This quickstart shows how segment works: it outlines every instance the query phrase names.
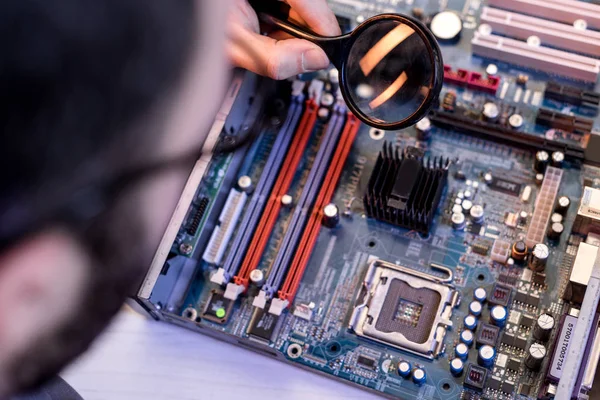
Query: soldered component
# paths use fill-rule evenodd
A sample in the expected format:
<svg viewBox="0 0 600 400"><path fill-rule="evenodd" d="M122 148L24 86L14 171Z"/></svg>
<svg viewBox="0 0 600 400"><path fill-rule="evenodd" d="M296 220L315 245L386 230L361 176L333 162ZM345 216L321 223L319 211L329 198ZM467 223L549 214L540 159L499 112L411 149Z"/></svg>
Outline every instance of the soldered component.
<svg viewBox="0 0 600 400"><path fill-rule="evenodd" d="M529 348L527 354L525 361L525 365L531 370L535 371L539 371L542 365L547 353L546 347L539 343L532 343Z"/></svg>
<svg viewBox="0 0 600 400"><path fill-rule="evenodd" d="M454 43L459 39L462 31L463 25L459 14L453 11L446 10L438 13L431 19L430 26L431 31L438 40L443 43Z"/></svg>
<svg viewBox="0 0 600 400"><path fill-rule="evenodd" d="M457 97L454 91L448 91L444 96L442 102L442 108L447 111L454 111L456 104Z"/></svg>
<svg viewBox="0 0 600 400"><path fill-rule="evenodd" d="M600 232L600 189L585 186L576 218L573 227L573 231L580 234L585 235L589 234L591 232Z"/></svg>
<svg viewBox="0 0 600 400"><path fill-rule="evenodd" d="M531 255L529 259L529 268L534 271L540 272L544 271L547 264L550 253L550 249L547 245L542 243L539 243L534 246Z"/></svg>
<svg viewBox="0 0 600 400"><path fill-rule="evenodd" d="M519 211L518 223L521 225L526 225L528 221L529 215L530 214L526 211L521 211L520 213Z"/></svg>
<svg viewBox="0 0 600 400"><path fill-rule="evenodd" d="M556 151L552 153L551 165L554 167L558 168L562 168L563 164L565 160L565 154L560 151Z"/></svg>
<svg viewBox="0 0 600 400"><path fill-rule="evenodd" d="M563 174L563 170L548 166L543 183L537 198L533 216L530 222L525 241L528 247L532 249L535 244L543 243L548 224L554 205L562 179Z"/></svg>
<svg viewBox="0 0 600 400"><path fill-rule="evenodd" d="M484 345L488 345L494 347L495 347L499 337L500 333L500 328L496 326L483 323L478 330L476 342L478 348Z"/></svg>
<svg viewBox="0 0 600 400"><path fill-rule="evenodd" d="M577 303L582 303L589 281L591 275L598 255L598 247L582 242L579 246L571 272L568 285L564 295L565 299Z"/></svg>
<svg viewBox="0 0 600 400"><path fill-rule="evenodd" d="M427 377L425 369L421 367L416 367L412 373L412 377L413 381L416 385L423 385L426 381Z"/></svg>
<svg viewBox="0 0 600 400"><path fill-rule="evenodd" d="M453 213L451 217L452 225L452 227L456 230L464 230L464 229L466 225L466 220L465 215L461 212L459 213Z"/></svg>
<svg viewBox="0 0 600 400"><path fill-rule="evenodd" d="M417 134L417 139L423 141L430 139L431 135L431 129L432 125L430 120L426 117L425 117L421 119L421 120L417 122L415 126Z"/></svg>
<svg viewBox="0 0 600 400"><path fill-rule="evenodd" d="M494 306L490 309L490 322L494 325L498 327L502 327L506 324L507 318L508 315L507 310L504 306L498 305Z"/></svg>
<svg viewBox="0 0 600 400"><path fill-rule="evenodd" d="M569 209L571 204L571 199L567 196L563 195L558 198L556 208L556 212L562 215L566 215Z"/></svg>
<svg viewBox="0 0 600 400"><path fill-rule="evenodd" d="M436 358L443 350L443 343L446 330L453 324L450 320L453 308L458 304L458 292L442 280L432 275L380 260L375 260L370 264L349 323L349 328L359 336L365 337L432 359Z"/></svg>
<svg viewBox="0 0 600 400"><path fill-rule="evenodd" d="M292 196L288 194L283 194L285 195L281 196L281 205L287 208L291 207L293 203L293 198Z"/></svg>
<svg viewBox="0 0 600 400"><path fill-rule="evenodd" d="M226 323L231 313L234 303L234 302L230 300L225 298L222 291L218 290L211 290L209 298L203 311L200 316L204 319L221 324Z"/></svg>
<svg viewBox="0 0 600 400"><path fill-rule="evenodd" d="M461 359L457 358L455 358L450 361L450 371L453 376L457 377L461 376L464 370L464 363Z"/></svg>
<svg viewBox="0 0 600 400"><path fill-rule="evenodd" d="M528 251L527 246L524 241L518 241L513 244L511 252L511 256L515 261L519 261L520 262L524 261L527 256Z"/></svg>
<svg viewBox="0 0 600 400"><path fill-rule="evenodd" d="M532 193L532 187L528 185L524 188L522 195L521 193L521 201L524 203L529 203Z"/></svg>
<svg viewBox="0 0 600 400"><path fill-rule="evenodd" d="M551 215L550 222L551 224L556 223L562 223L564 219L563 215L559 213L554 213Z"/></svg>
<svg viewBox="0 0 600 400"><path fill-rule="evenodd" d="M534 338L542 342L547 342L550 338L552 332L555 325L555 319L551 315L547 313L543 313L538 317L534 326L533 333Z"/></svg>
<svg viewBox="0 0 600 400"><path fill-rule="evenodd" d="M494 347L488 345L484 345L480 347L478 353L478 357L477 359L480 366L488 368L492 367L496 356L496 351Z"/></svg>
<svg viewBox="0 0 600 400"><path fill-rule="evenodd" d="M516 83L521 86L526 86L529 80L529 76L524 74L518 74L517 76Z"/></svg>
<svg viewBox="0 0 600 400"><path fill-rule="evenodd" d="M482 205L476 204L471 208L470 213L471 218L473 222L479 224L483 223L485 217L485 213L484 209Z"/></svg>
<svg viewBox="0 0 600 400"><path fill-rule="evenodd" d="M519 114L514 114L509 117L508 122L510 126L514 129L518 129L522 127L524 122L524 121L523 117Z"/></svg>
<svg viewBox="0 0 600 400"><path fill-rule="evenodd" d="M474 341L474 335L472 331L470 330L466 329L461 332L460 337L461 342L465 344L470 347L473 343Z"/></svg>
<svg viewBox="0 0 600 400"><path fill-rule="evenodd" d="M264 272L258 269L254 269L250 274L250 281L256 286L261 287L264 282Z"/></svg>
<svg viewBox="0 0 600 400"><path fill-rule="evenodd" d="M239 189L247 193L250 192L253 184L252 180L249 176L245 175L242 175L238 180L238 185Z"/></svg>
<svg viewBox="0 0 600 400"><path fill-rule="evenodd" d="M323 225L331 229L336 227L339 223L340 219L340 213L338 208L335 204L331 203L325 206L323 210Z"/></svg>
<svg viewBox="0 0 600 400"><path fill-rule="evenodd" d="M477 318L473 315L466 315L463 320L463 324L464 328L473 331L475 331L477 327Z"/></svg>
<svg viewBox="0 0 600 400"><path fill-rule="evenodd" d="M468 346L464 343L460 343L455 346L455 356L460 359L465 360L468 358L469 350Z"/></svg>
<svg viewBox="0 0 600 400"><path fill-rule="evenodd" d="M500 112L498 107L495 103L491 102L489 102L484 104L482 113L485 120L489 122L492 122L497 120L499 116Z"/></svg>
<svg viewBox="0 0 600 400"><path fill-rule="evenodd" d="M539 173L544 173L546 169L550 162L550 156L547 151L541 150L536 153L535 157L534 166L534 170Z"/></svg>
<svg viewBox="0 0 600 400"><path fill-rule="evenodd" d="M487 299L487 292L484 287L479 287L474 290L474 299L484 304Z"/></svg>
<svg viewBox="0 0 600 400"><path fill-rule="evenodd" d="M469 312L473 315L477 317L477 316L481 315L481 313L483 309L483 307L481 303L477 301L472 301L469 305Z"/></svg>
<svg viewBox="0 0 600 400"><path fill-rule="evenodd" d="M559 241L564 231L564 225L561 223L552 223L548 232L548 239L552 240L553 241Z"/></svg>
<svg viewBox="0 0 600 400"><path fill-rule="evenodd" d="M496 239L492 248L491 257L492 260L502 264L506 264L510 256L510 247L511 247L509 243L505 241L500 239Z"/></svg>
<svg viewBox="0 0 600 400"><path fill-rule="evenodd" d="M412 372L412 368L411 364L407 361L399 361L397 370L399 375L404 378L408 378L411 376Z"/></svg>
<svg viewBox="0 0 600 400"><path fill-rule="evenodd" d="M466 199L462 201L462 208L464 213L466 214L470 214L470 212L473 206L473 202L470 200Z"/></svg>
<svg viewBox="0 0 600 400"><path fill-rule="evenodd" d="M494 64L489 64L486 68L486 74L489 76L496 76L498 73L498 67Z"/></svg>
<svg viewBox="0 0 600 400"><path fill-rule="evenodd" d="M464 382L464 386L470 389L478 391L483 391L487 380L488 371L486 368L480 367L474 364L469 364L466 369Z"/></svg>

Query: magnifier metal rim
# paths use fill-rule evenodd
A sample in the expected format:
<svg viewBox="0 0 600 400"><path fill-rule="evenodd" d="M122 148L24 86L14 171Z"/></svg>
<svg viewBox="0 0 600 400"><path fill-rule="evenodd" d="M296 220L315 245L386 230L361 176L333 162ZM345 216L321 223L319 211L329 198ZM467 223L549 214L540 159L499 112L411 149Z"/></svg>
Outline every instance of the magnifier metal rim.
<svg viewBox="0 0 600 400"><path fill-rule="evenodd" d="M346 66L349 57L344 57L341 65L340 88L350 111L363 122L371 126L386 130L396 130L405 128L413 125L429 113L440 93L443 82L443 61L441 51L435 38L422 22L412 17L398 14L381 14L368 19L356 28L352 34L355 39L345 47L348 55L355 41L363 31L379 20L395 20L411 26L418 33L429 52L434 71L431 89L428 96L418 109L409 116L399 121L390 123L374 118L367 117L356 105L348 89L348 84L346 74Z"/></svg>

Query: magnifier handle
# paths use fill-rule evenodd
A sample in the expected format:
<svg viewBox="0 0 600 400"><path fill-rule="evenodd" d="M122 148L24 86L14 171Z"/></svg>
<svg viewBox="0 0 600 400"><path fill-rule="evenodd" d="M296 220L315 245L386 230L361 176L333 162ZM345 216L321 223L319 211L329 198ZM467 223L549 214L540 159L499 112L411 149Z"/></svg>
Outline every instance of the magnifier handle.
<svg viewBox="0 0 600 400"><path fill-rule="evenodd" d="M298 38L307 40L321 47L325 52L336 67L339 67L338 62L341 56L342 42L342 37L325 37L312 32L307 28L298 26L289 20L290 6L282 1L274 0L249 0L249 4L254 8L261 22Z"/></svg>

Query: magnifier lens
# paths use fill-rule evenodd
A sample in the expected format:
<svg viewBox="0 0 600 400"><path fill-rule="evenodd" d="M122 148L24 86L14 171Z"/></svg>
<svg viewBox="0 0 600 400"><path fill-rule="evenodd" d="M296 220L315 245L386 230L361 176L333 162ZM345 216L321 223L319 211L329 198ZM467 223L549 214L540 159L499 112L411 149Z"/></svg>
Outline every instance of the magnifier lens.
<svg viewBox="0 0 600 400"><path fill-rule="evenodd" d="M421 35L416 31L417 27L398 20L376 20L364 29L356 39L351 48L345 70L346 74L346 90L355 106L368 118L384 124L395 124L409 119L426 104L430 102L430 93L433 89L436 72L432 53Z"/></svg>

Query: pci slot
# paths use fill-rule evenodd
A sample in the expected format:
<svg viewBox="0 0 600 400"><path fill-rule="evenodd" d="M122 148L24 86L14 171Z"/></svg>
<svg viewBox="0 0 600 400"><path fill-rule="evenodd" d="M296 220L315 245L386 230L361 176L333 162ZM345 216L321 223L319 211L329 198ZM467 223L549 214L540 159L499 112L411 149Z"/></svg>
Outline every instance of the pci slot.
<svg viewBox="0 0 600 400"><path fill-rule="evenodd" d="M535 151L544 150L550 153L557 151L563 152L567 158L582 161L584 160L584 150L582 147L547 139L542 137L511 129L503 126L482 121L459 115L455 113L435 110L431 112L429 118L434 125L449 129L457 130L468 134L497 142Z"/></svg>
<svg viewBox="0 0 600 400"><path fill-rule="evenodd" d="M247 199L247 193L232 189L229 194L219 218L219 223L214 229L206 249L203 255L203 260L212 264L219 264L229 241L234 231L235 225L241 214Z"/></svg>
<svg viewBox="0 0 600 400"><path fill-rule="evenodd" d="M220 285L226 284L237 272L252 239L253 234L259 222L261 214L283 163L284 157L294 136L295 129L302 114L302 104L304 100L303 88L304 82L294 81L292 92L292 101L286 118L277 136L253 195L249 203L237 233L232 244L231 249L226 258L223 267L219 268L211 277L211 281Z"/></svg>
<svg viewBox="0 0 600 400"><path fill-rule="evenodd" d="M545 91L545 98L568 103L573 105L585 107L593 109L598 109L600 106L600 94L593 92L584 90L573 86L561 84L554 82L548 82Z"/></svg>
<svg viewBox="0 0 600 400"><path fill-rule="evenodd" d="M328 124L318 151L299 200L295 208L275 260L270 267L268 277L259 294L255 299L255 305L260 304L260 308L264 308L267 299L272 297L279 286L290 263L292 255L296 250L303 229L306 224L311 208L316 200L319 188L325 176L327 167L337 144L343 127L345 108L339 98L333 115Z"/></svg>
<svg viewBox="0 0 600 400"><path fill-rule="evenodd" d="M471 43L473 54L545 72L588 82L595 83L600 72L600 62L595 59L541 46L537 47L531 46L524 42L491 34L485 36L476 31Z"/></svg>
<svg viewBox="0 0 600 400"><path fill-rule="evenodd" d="M531 36L538 36L543 44L579 53L583 53L594 56L600 56L600 33L595 31L577 29L572 25L563 24L494 8L488 7L484 7L481 17L481 22L491 26L493 33L504 35L523 40L527 40Z"/></svg>
<svg viewBox="0 0 600 400"><path fill-rule="evenodd" d="M583 135L592 131L593 127L593 121L589 119L563 114L562 113L545 109L540 109L536 118L536 124L552 128L559 129L569 132Z"/></svg>
<svg viewBox="0 0 600 400"><path fill-rule="evenodd" d="M490 6L498 7L556 21L572 24L576 21L581 19L587 22L588 27L600 29L600 6L582 1L572 0L488 0Z"/></svg>
<svg viewBox="0 0 600 400"><path fill-rule="evenodd" d="M361 123L349 112L340 142L336 148L335 153L322 185L307 226L304 231L300 244L297 249L292 249L294 257L290 269L281 289L278 293L278 298L272 300L269 312L278 315L291 304L296 294L314 248L322 225L323 209L331 200L346 161Z"/></svg>
<svg viewBox="0 0 600 400"><path fill-rule="evenodd" d="M533 248L536 244L543 243L547 232L547 227L552 213L554 209L555 202L557 197L563 174L563 170L549 166L546 170L544 179L539 193L537 197L534 211L527 233L525 241L529 248Z"/></svg>
<svg viewBox="0 0 600 400"><path fill-rule="evenodd" d="M252 233L252 237L238 272L233 282L228 283L225 296L230 299L236 299L248 286L250 272L257 267L273 230L281 207L281 199L288 191L293 179L316 122L318 106L318 100L323 87L323 82L314 80L308 92L314 92L306 103L306 109L298 127L297 132L282 163L282 167L277 178L256 229Z"/></svg>

